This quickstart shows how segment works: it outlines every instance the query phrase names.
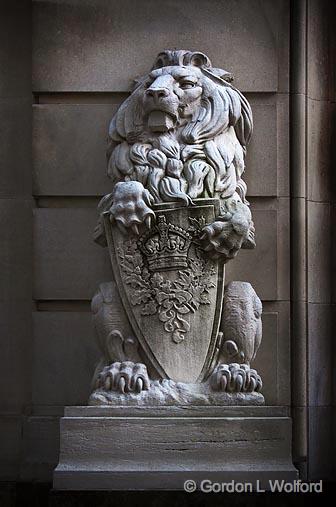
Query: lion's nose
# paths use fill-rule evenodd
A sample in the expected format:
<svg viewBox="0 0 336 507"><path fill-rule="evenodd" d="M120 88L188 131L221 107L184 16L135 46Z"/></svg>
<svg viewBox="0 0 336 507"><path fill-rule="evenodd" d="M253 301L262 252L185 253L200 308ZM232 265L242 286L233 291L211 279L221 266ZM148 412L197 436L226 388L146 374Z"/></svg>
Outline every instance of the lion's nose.
<svg viewBox="0 0 336 507"><path fill-rule="evenodd" d="M152 99L156 100L162 99L168 96L169 92L169 90L165 88L148 88L146 92L146 96L149 97L154 98Z"/></svg>

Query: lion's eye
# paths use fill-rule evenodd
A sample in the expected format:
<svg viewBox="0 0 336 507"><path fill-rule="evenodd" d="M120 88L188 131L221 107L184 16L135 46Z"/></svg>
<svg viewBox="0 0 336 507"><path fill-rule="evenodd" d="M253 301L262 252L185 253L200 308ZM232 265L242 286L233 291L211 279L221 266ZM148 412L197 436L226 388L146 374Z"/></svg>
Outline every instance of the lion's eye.
<svg viewBox="0 0 336 507"><path fill-rule="evenodd" d="M187 89L194 88L196 85L196 83L189 81L185 81L181 83L180 82L180 87L183 89Z"/></svg>

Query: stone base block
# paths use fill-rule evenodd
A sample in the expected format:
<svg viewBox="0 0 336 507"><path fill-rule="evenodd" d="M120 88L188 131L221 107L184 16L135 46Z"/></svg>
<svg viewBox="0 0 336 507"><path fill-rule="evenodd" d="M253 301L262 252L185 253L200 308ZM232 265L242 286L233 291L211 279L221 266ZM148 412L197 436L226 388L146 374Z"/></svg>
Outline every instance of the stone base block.
<svg viewBox="0 0 336 507"><path fill-rule="evenodd" d="M66 490L183 490L185 481L195 481L198 488L205 479L215 482L247 482L268 490L270 480L295 480L298 474L291 461L291 421L285 407L184 407L68 407L61 422L61 439L59 464L54 473L54 488Z"/></svg>

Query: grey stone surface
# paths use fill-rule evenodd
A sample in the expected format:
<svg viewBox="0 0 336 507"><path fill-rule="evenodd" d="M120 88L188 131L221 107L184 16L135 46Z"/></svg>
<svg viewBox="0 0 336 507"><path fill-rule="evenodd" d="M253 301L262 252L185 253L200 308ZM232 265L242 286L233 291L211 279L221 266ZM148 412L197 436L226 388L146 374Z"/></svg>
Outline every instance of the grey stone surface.
<svg viewBox="0 0 336 507"><path fill-rule="evenodd" d="M334 366L332 369L332 395L333 405L336 410L336 372ZM335 311L336 307L335 304L331 304L333 305L330 305L331 317L331 321L332 329L334 329L336 322L336 315ZM335 349L335 346L333 346L333 353ZM335 417L335 421L336 423L336 419Z"/></svg>
<svg viewBox="0 0 336 507"><path fill-rule="evenodd" d="M292 137L291 141L292 193L298 199L293 199L291 208L292 222L292 293L292 374L293 432L293 445L294 461L298 463L302 475L313 480L319 475L315 472L320 469L320 476L332 478L331 459L328 455L332 439L331 433L332 415L328 407L331 401L332 356L331 347L332 334L330 327L330 277L331 261L330 241L332 234L330 211L330 156L331 152L330 137L332 130L330 123L330 105L327 100L332 96L331 88L332 48L331 39L335 38L332 22L335 16L329 10L329 3L312 0L308 2L297 2L292 12L293 34L293 91L300 93L292 96Z"/></svg>
<svg viewBox="0 0 336 507"><path fill-rule="evenodd" d="M1 412L21 414L23 409L31 400L31 372L32 368L31 325L31 301L19 300L6 301L0 298L0 313L1 317L0 324L1 347L0 364L2 379L0 383L0 394Z"/></svg>
<svg viewBox="0 0 336 507"><path fill-rule="evenodd" d="M0 414L0 445L1 449L0 458L0 475L2 481L10 481L17 480L19 476L22 445L22 419L21 415L12 415Z"/></svg>
<svg viewBox="0 0 336 507"><path fill-rule="evenodd" d="M306 114L306 97L303 93L293 94L291 99L292 117L291 142L290 143L292 158L295 163L292 167L292 172L291 176L292 180L292 185L291 194L292 198L306 198Z"/></svg>
<svg viewBox="0 0 336 507"><path fill-rule="evenodd" d="M308 364L309 386L309 405L314 406L331 405L332 401L332 367L333 355L332 344L330 339L332 327L331 326L331 307L327 304L308 303L307 312L308 310Z"/></svg>
<svg viewBox="0 0 336 507"><path fill-rule="evenodd" d="M73 104L42 104L34 106L34 135L33 144L34 166L33 172L34 180L33 194L40 196L62 196L101 195L107 192L110 184L105 172L106 160L105 154L107 125L116 106L111 104ZM288 164L285 154L288 143L288 134L286 138L286 127L288 123L288 104L282 104L283 97L279 96L276 103L269 96L252 94L247 96L251 104L255 126L254 133L247 153L246 170L244 177L248 186L248 194L252 196L267 196L288 195L288 176L286 168ZM69 99L75 102L77 98Z"/></svg>
<svg viewBox="0 0 336 507"><path fill-rule="evenodd" d="M92 242L89 235L93 231L97 215L95 209L75 208L43 208L35 210L34 236L35 254L35 262L34 295L35 299L90 299L93 295L99 282L111 280L111 268L105 251ZM283 225L285 235L279 246L286 255L284 261L277 256L277 215L275 202L275 207L258 210L259 205L251 204L255 223L256 231L263 230L263 234L257 234L257 247L253 250L241 250L236 258L228 264L226 271L226 281L236 280L249 281L253 286L262 300L288 299L288 291L282 291L281 295L277 296L277 281L279 277L289 281L289 268L286 260L288 255L288 237L287 218ZM277 273L275 267L280 259L284 265L281 273Z"/></svg>
<svg viewBox="0 0 336 507"><path fill-rule="evenodd" d="M1 7L0 53L0 68L3 69L0 85L0 97L4 98L13 97L27 97L31 88L31 8L29 0L3 0ZM16 36L19 32L20 36Z"/></svg>
<svg viewBox="0 0 336 507"><path fill-rule="evenodd" d="M200 405L196 406L185 405L167 406L162 405L154 407L126 406L68 406L64 407L64 416L67 417L163 417L167 416L176 418L177 417L223 417L288 417L290 412L289 407L283 406L269 406L265 405L253 406L204 406Z"/></svg>
<svg viewBox="0 0 336 507"><path fill-rule="evenodd" d="M308 179L308 189L307 196L310 201L328 201L330 198L330 181L329 172L331 148L330 128L331 114L329 102L325 101L314 100L307 98L307 115L308 121L307 130L307 134L309 141L309 149L307 153Z"/></svg>
<svg viewBox="0 0 336 507"><path fill-rule="evenodd" d="M95 371L90 404L137 404L141 405L174 404L252 404L265 402L259 394L263 381L250 363L256 355L262 338L262 304L249 282L235 281L225 286L224 265L238 254L239 249L255 249L255 229L249 205L246 199L247 188L243 178L246 151L253 131L253 115L248 101L232 83L231 73L213 66L209 57L203 52L180 50L163 50L158 54L151 71L139 79L132 93L120 106L110 122L108 134L109 142L107 150L108 174L112 181L112 189L98 204L99 216L93 239L103 246L107 245L113 272L112 283L101 284L92 301L92 309L97 338L102 354L101 362Z"/></svg>
<svg viewBox="0 0 336 507"><path fill-rule="evenodd" d="M50 415L61 414L60 410L55 408L72 403L87 403L92 374L99 357L99 353L94 341L94 331L91 325L91 317L88 313L58 312L48 312L37 312L33 313L35 335L37 372L34 383L34 413ZM267 404L289 404L290 397L289 386L280 380L288 378L289 339L288 312L288 303L277 303L271 305L271 311L266 307L262 317L263 323L263 332L266 339L262 341L256 360L252 364L260 374L264 382L263 393ZM69 347L69 329L71 329L73 347ZM74 374L81 380L73 384L71 380ZM58 366L62 360L65 366L61 371ZM11 368L7 361L3 367L8 366L8 376ZM46 340L46 336L53 337L50 341ZM88 359L86 350L91 351ZM79 344L85 344L85 350ZM57 381L53 382L54 377Z"/></svg>
<svg viewBox="0 0 336 507"><path fill-rule="evenodd" d="M335 479L335 471L333 467L334 461L333 455L334 455L333 443L334 435L333 406L310 406L308 409L308 419L309 423L308 430L309 459L308 464L308 470L309 476L311 481L323 479L329 481Z"/></svg>
<svg viewBox="0 0 336 507"><path fill-rule="evenodd" d="M291 280L290 276L291 250L290 251L291 243L291 229L290 200L287 198L281 198L278 202L277 224L278 226L277 232L278 236L277 251L277 288L278 300L288 301L291 297Z"/></svg>
<svg viewBox="0 0 336 507"><path fill-rule="evenodd" d="M31 398L31 279L32 251L31 146L31 21L30 2L26 0L3 0L1 4L0 27L0 66L1 70L0 89L0 224L1 235L0 248L0 325L1 347L0 370L0 480L17 481L19 474L22 446L22 415Z"/></svg>
<svg viewBox="0 0 336 507"><path fill-rule="evenodd" d="M305 358L307 357L307 339L308 327L307 302L303 300L292 302L292 310L295 317L292 326L292 332L295 337L295 345L292 346L292 359L295 363L296 367L292 369L292 373L291 380L294 385L299 385L301 389L293 390L292 395L292 402L294 407L306 407L308 395L308 382Z"/></svg>
<svg viewBox="0 0 336 507"><path fill-rule="evenodd" d="M187 405L195 406L199 405L230 406L263 405L265 401L263 395L257 392L224 392L214 391L211 386L211 381L200 383L176 383L170 380L165 379L161 381L156 380L150 382L148 389L137 392L123 392L108 390L104 384L99 388L94 390L89 399L89 404L95 406L115 405L130 406L146 406L150 407L160 405L164 406Z"/></svg>
<svg viewBox="0 0 336 507"><path fill-rule="evenodd" d="M201 1L187 1L182 4L176 0L168 3L151 0L144 4L130 0L124 2L103 0L96 2L72 0L52 2L42 1L34 2L35 33L34 38L34 91L71 91L128 90L133 76L145 73L156 54L164 48L175 47L201 48L206 53L212 54L218 65L233 72L237 77L237 86L244 91L276 91L278 87L278 64L282 70L282 89L288 90L288 54L284 46L284 34L288 34L287 1L278 1L270 7L268 1L258 2L253 1L229 2L212 1L210 9ZM127 44L125 44L125 33L127 33Z"/></svg>
<svg viewBox="0 0 336 507"><path fill-rule="evenodd" d="M243 363L250 365L257 355L262 339L262 303L251 285L247 282L241 282L235 281L226 285L225 289L221 322L221 330L223 334L223 341L220 347L220 353L221 361L227 364L236 360L238 356Z"/></svg>
<svg viewBox="0 0 336 507"><path fill-rule="evenodd" d="M2 233L0 247L0 260L3 267L0 282L0 300L3 301L23 300L25 295L30 294L32 274L31 269L31 258L28 253L32 245L32 235L31 231L32 223L32 201L30 200L7 198L9 199L0 199L0 229Z"/></svg>
<svg viewBox="0 0 336 507"><path fill-rule="evenodd" d="M262 391L264 395L266 404L275 405L289 405L291 397L289 380L290 378L290 340L289 317L289 302L265 303L262 319L263 323L263 338L256 358L252 365L259 373L263 381L263 387Z"/></svg>
<svg viewBox="0 0 336 507"><path fill-rule="evenodd" d="M330 271L331 267L330 260L330 247L331 243L330 232L330 205L327 203L322 203L308 202L307 209L308 231L308 260L307 269L308 291L308 301L314 303L330 303L331 292L330 279Z"/></svg>
<svg viewBox="0 0 336 507"><path fill-rule="evenodd" d="M336 302L336 270L332 269L331 280L331 299L333 306ZM332 203L330 208L331 218L331 223L335 225L336 219L336 203ZM332 257L336 251L336 238L334 233L331 239L331 241Z"/></svg>
<svg viewBox="0 0 336 507"><path fill-rule="evenodd" d="M275 388L273 389L277 391L277 403L280 404L290 405L292 393L291 358L291 349L292 345L291 338L290 318L291 306L289 300L272 304L270 308L267 307L265 313L272 310L278 313L278 322L276 335L278 340L277 347L277 375L278 381ZM289 378L291 382L282 382L282 380L287 378ZM273 357L275 356L270 351L270 355Z"/></svg>
<svg viewBox="0 0 336 507"><path fill-rule="evenodd" d="M106 76L107 65L102 60L110 62L109 56L112 54L110 30L112 24L111 32L114 25L112 18L104 18L98 11L101 6L108 4L99 0L98 8L92 7L96 15L91 18L89 15L82 21L79 20L81 11L89 12L81 7L84 3L74 2L66 2L62 0L56 2L35 2L37 17L40 20L39 29L45 33L41 36L41 44L37 44L37 61L44 59L49 69L48 72L43 62L44 77L47 77L50 92L54 91L53 82L55 87L62 87L65 80L69 90L78 90L83 84L87 91L92 91L92 89L102 89L99 82L102 76ZM93 150L79 152L78 146L82 143L89 148L91 142L95 149L100 149L98 145L104 145L104 139L100 135L91 140L85 137L87 132L90 132L90 120L87 121L80 113L73 115L86 127L72 137L78 145L76 144L77 157L72 158L73 153L67 152L69 144L64 142L65 150L62 149L62 136L71 140L72 134L71 127L72 115L62 111L64 121L59 121L56 103L48 110L48 119L39 121L40 146L38 147L39 153L36 159L39 165L39 171L35 171L35 192L41 195L66 195L71 198L63 201L67 206L77 205L71 197L73 195L98 195L100 193L92 164L88 171L84 165L84 158L87 159L92 155L92 160L96 160L98 165L99 156L104 164L103 151L93 156ZM254 187L253 174L258 174L259 186L264 186L265 195L273 195L276 182L275 168L271 168L271 163L277 159L277 188L280 196L288 196L288 133L284 134L286 122L288 124L288 106L284 105L281 113L279 109L280 100L287 100L286 94L281 94L276 100L277 125L276 135L279 141L277 142L277 154L275 155L274 144L268 152L269 145L273 143L275 103L265 102L271 100L268 94L258 93L250 98L254 112L256 129L255 136L248 154L246 181L248 183L251 196L258 196L258 183ZM327 382L316 380L312 372L317 363L317 357L327 358L328 344L323 340L321 345L316 341L320 324L322 335L325 336L327 320L322 320L326 314L324 305L328 299L325 297L326 288L329 290L329 282L325 274L329 268L327 266L328 246L325 241L323 227L319 227L319 221L322 216L320 223L325 224L326 213L317 212L317 207L308 220L308 224L311 227L316 218L309 244L309 264L311 267L309 272L310 299L317 303L311 305L309 311L305 312L305 303L294 304L300 306L300 314L306 318L308 314L311 333L309 339L311 340L312 350L310 356L312 366L310 382L314 386L313 396L322 402L329 395L328 389L324 389ZM269 23L271 27L279 27L276 32L281 35L277 38L277 48L272 50L275 56L271 65L272 71L261 84L264 73L268 72L270 67L266 62L263 73L255 79L250 74L260 70L260 64L256 71L250 66L256 62L255 55L257 55L257 65L259 61L258 49L254 48L253 58L249 56L249 51L243 54L243 64L240 68L239 63L233 62L237 66L237 70L223 62L223 67L235 70L239 87L242 79L241 70L245 72L243 78L253 92L262 91L264 84L267 88L271 82L271 87L275 84L282 91L288 91L288 65L285 63L289 61L288 38L289 2L263 2L262 11L263 20L258 27L260 35L256 42L262 40L262 43L268 44L269 53L271 45L267 43L267 37L263 37L264 29L260 26L263 23ZM77 248L87 249L88 243L84 243L84 226L80 224L79 245L75 245L75 233L73 227L80 214L71 209L58 211L58 217L65 221L72 221L67 229L69 237L74 236L73 242L69 249L64 248L64 252L56 251L57 263L47 254L47 260L55 263L51 264L59 270L56 277L55 273L47 274L47 263L42 258L44 251L48 251L47 242L52 249L57 243L48 238L46 232L39 231L47 241L41 243L46 250L39 250L42 269L38 268L38 280L35 288L38 288L36 295L52 299L55 297L66 301L63 303L65 308L67 298L90 298L96 287L93 279L95 275L90 271L87 277L81 280L78 279L80 266L75 265L74 258L80 257L76 254L72 259L72 271L66 269L65 275L68 277L73 273L75 274L74 288L64 284L64 267L67 254ZM279 361L275 358L283 357L283 364L287 364L282 373L288 375L289 352L289 324L288 303L277 302L276 305L282 308L285 306L288 309L279 311L279 316L272 303L266 303L266 310L264 316L264 331L273 338L262 343L256 360L256 367L268 385L263 389L267 401L276 403L283 396L289 401L289 386L284 386L281 380L284 377L273 369L273 364ZM0 363L5 380L2 384L2 390L11 393L11 405L7 405L11 410L14 406L15 411L21 402L29 398L29 384L26 382L29 366L27 361L20 360L27 357L27 346L22 347L19 337L28 343L28 330L26 329L23 319L18 319L17 315L28 315L30 305L16 306L3 304L2 330L12 337L15 332L18 339L10 340ZM308 170L309 170L308 191L310 200L324 201L327 199L326 179L323 178L326 175L326 163L327 150L323 133L325 124L321 124L326 105L324 102L320 106L317 101L308 100L310 109L308 112L308 119L309 134L307 138L309 143L312 138L314 149L306 151L304 136L295 133L301 134L294 123L294 128L292 129L293 145L302 146L304 154L308 154ZM321 3L319 0L308 2L308 51L310 56L307 58L309 79L308 92L314 99L327 98L327 72L324 72L327 64L327 23L322 19L319 12ZM289 299L289 263L288 263L289 241L288 241L288 213L282 207L280 213L277 212L277 253L273 255L272 262L277 262L277 275L268 283L268 276L264 283L269 286L262 295L263 299L266 293L266 299ZM12 138L6 129L0 130L5 142L0 149L1 156L9 162L4 167L7 180L0 190L2 196L12 196L15 191L15 181L19 192L25 192L29 184L21 188L24 179L17 177L22 174L17 172L19 167L22 167L25 157L23 150L13 150L11 154L11 147L17 140ZM15 56L9 60L6 51L9 42L9 30L2 30L0 33L2 43L0 48L0 66L6 69L5 79L1 81L0 92L4 96L22 93L25 80L30 87L30 75L23 81L12 77L12 72L22 71L22 66L12 65L19 60ZM15 11L16 29L15 32L20 31L21 36L10 42L16 54L26 54L25 60L29 62L29 43L22 44L24 34L23 24ZM20 113L19 106L9 107L8 103L2 102L4 108L2 112L6 118L6 125L12 124L19 138L22 136L21 127L23 123L16 120L16 114ZM109 280L110 269L103 253L91 256L90 261L97 264L91 270L105 266L96 280ZM213 35L206 43L209 44L209 53L213 54L213 40L220 38L223 45L218 47L219 58L226 57L225 45L227 48L226 34ZM145 70L145 62L139 58L137 62L130 63L125 72L121 73L126 90L130 83L129 77L136 65L143 65ZM254 265L243 263L248 266L243 279L253 281L253 277L263 276L263 265L256 263L259 272L254 273ZM42 159L42 152L48 153L47 148L52 144L52 136L57 134L57 142L54 143L58 151L57 158ZM7 274L4 277L6 284L3 294L8 290L13 297L20 285L15 283L12 277ZM6 383L14 368L14 375L21 380L18 385L23 386L22 397L13 384L8 388ZM181 31L177 36L188 43L189 37L195 38L195 47L200 46L195 35L194 25L191 23L190 34ZM318 440L313 440L312 434L311 448L313 453L316 452L321 458L326 447L326 439L322 442L320 451L315 449L319 444ZM325 439L325 427L322 425L327 421L312 420L311 429L318 432L321 430ZM294 438L300 441L307 434L304 422ZM299 69L306 78L305 66L301 65L303 60L299 60L293 65L293 70ZM267 255L269 255L275 243L273 242L274 234L268 234L269 243L268 243ZM225 21L232 29L241 24L245 20ZM263 206L264 199L252 199L252 208ZM104 89L109 91L115 89L112 80L103 83ZM294 322L293 342L296 343L297 331L302 323ZM151 47L146 50L150 62L157 49ZM70 325L73 328L73 323L68 324L58 332L66 337ZM81 41L76 39L76 33L84 34L83 52L80 48ZM322 254L317 258L316 246L322 238ZM91 55L91 49L96 48L97 43L103 50L98 54ZM305 244L300 262L305 269L305 253L307 250ZM305 377L305 369L295 372L295 384L297 376ZM258 159L263 160L264 166L257 167L254 165ZM97 169L96 175L103 181L104 173ZM265 148L260 143L264 135L268 140ZM77 357L77 348L70 353L75 362ZM301 349L299 355L306 358L308 350ZM38 406L41 412L49 410L51 406ZM59 20L52 19L56 9L60 14ZM321 314L316 315L321 300L325 301L322 305ZM329 417L328 411L320 411L320 417ZM104 21L109 27L108 30L99 30L97 27L104 26ZM61 238L61 233L53 221L52 230L58 232ZM322 462L318 460L313 465L315 472ZM130 26L136 24L132 16L127 20ZM2 17L5 25L10 25L7 15ZM83 168L83 173L76 168L76 160L83 165L77 166ZM91 25L87 32L79 27L82 23L86 27ZM126 50L120 57L120 60L124 58L129 60ZM53 210L43 210L45 219ZM47 200L45 202L52 207L57 201ZM238 273L241 272L239 267L240 258L235 261ZM66 351L66 339L63 339L61 348ZM41 228L49 225L49 222L38 223ZM64 164L57 165L57 160L62 160L64 151ZM151 25L159 26L158 16ZM269 210L262 207L263 216L266 216ZM259 121L258 109L260 105L262 121ZM47 368L43 371L43 377L48 378ZM137 56L132 49L131 57L135 60ZM298 167L296 163L292 164L293 173ZM66 390L62 391L62 398L68 396ZM264 223L264 218L261 218L257 227L260 230L260 223ZM233 271L232 279L240 279ZM97 133L100 127L103 131L103 125L99 126L97 118ZM114 64L108 67L112 75ZM72 100L70 97L61 97L61 100ZM12 357L18 360L13 367ZM107 9L114 9L111 1ZM244 2L237 2L237 10ZM43 472L36 467L36 475ZM229 265L227 272L230 277L231 266ZM315 170L317 166L322 168L322 172ZM65 128L55 129L55 124ZM48 126L48 131L43 132L43 127ZM300 399L300 393L295 393L296 398ZM7 85L4 94L2 84ZM303 103L307 100L303 95L301 98ZM81 101L93 99L81 97ZM82 272L89 265L89 261L84 266ZM97 65L99 73L96 70L97 58L100 58ZM306 180L303 177L302 181L305 188ZM50 56L47 63L44 55ZM138 51L144 52L140 44ZM17 359L17 352L20 350L20 357ZM242 257L249 252L241 252ZM232 45L235 43L235 36L233 36ZM55 70L51 68L56 61ZM118 5L115 9L124 9ZM255 285L260 295L260 288ZM207 16L212 19L213 13ZM92 127L95 126L95 121L92 121ZM260 131L260 142L257 139ZM82 220L85 222L85 211ZM248 28L247 36L251 35ZM70 34L64 38L64 33ZM334 94L334 88L329 93ZM70 215L75 214L75 220ZM269 123L270 127L268 132L267 125ZM12 455L17 456L16 450ZM278 120L282 113L282 120ZM52 326L56 326L54 319ZM79 56L76 62L74 57ZM15 228L18 222L13 223ZM90 223L88 229L92 230ZM60 29L60 34L55 31ZM60 109L65 109L63 104ZM275 73L279 74L277 79ZM4 246L2 252L6 251ZM296 270L293 270L296 277ZM144 39L145 35L140 35ZM46 140L43 139L45 133ZM89 42L95 41L90 45ZM245 48L240 51L243 53ZM82 201L84 207L86 204ZM306 385L304 389L307 392Z"/></svg>
<svg viewBox="0 0 336 507"><path fill-rule="evenodd" d="M35 209L34 234L35 261L34 272L34 299L90 299L94 294L97 284L111 278L111 270L106 252L93 243L90 236L96 223L96 211L92 209Z"/></svg>
<svg viewBox="0 0 336 507"><path fill-rule="evenodd" d="M45 195L49 196L58 195L68 196L101 195L107 191L111 185L106 173L106 158L107 132L110 119L116 108L115 106L94 104L86 105L38 105L34 106L33 154L34 158L34 195Z"/></svg>
<svg viewBox="0 0 336 507"><path fill-rule="evenodd" d="M33 312L34 330L34 357L33 390L33 403L42 406L76 404L82 404L86 403L90 392L91 380L93 373L99 358L99 354L95 342L91 316L90 312Z"/></svg>
<svg viewBox="0 0 336 507"><path fill-rule="evenodd" d="M281 197L289 197L290 193L290 138L289 115L289 103L290 99L288 94L277 94L277 172L278 194Z"/></svg>
<svg viewBox="0 0 336 507"><path fill-rule="evenodd" d="M92 374L99 358L99 352L95 345L94 334L89 313L59 312L33 312L34 321L36 360L37 372L34 383L34 413L50 415L61 414L60 410L55 406L62 407L67 404L74 403L85 404L88 398ZM272 303L269 312L267 303L262 317L263 323L263 333L266 339L262 341L256 360L252 364L260 374L264 383L262 391L267 404L289 404L290 399L289 385L281 380L289 377L289 348L288 303ZM69 348L69 328L71 332L73 346ZM71 380L74 374L81 380L73 384ZM58 365L62 360L64 367L61 371ZM51 336L50 341L46 340L45 336ZM7 362L9 375L11 366ZM87 350L91 351L88 357ZM54 383L53 378L58 379Z"/></svg>
<svg viewBox="0 0 336 507"><path fill-rule="evenodd" d="M23 431L23 447L21 456L20 481L33 481L37 479L44 482L49 482L52 477L52 473L58 461L59 451L59 440L60 436L59 425L59 417L37 416L32 416L24 418Z"/></svg>
<svg viewBox="0 0 336 507"><path fill-rule="evenodd" d="M278 474L288 474L288 477L295 477L296 473L295 473L293 468L290 463L290 457L287 457L287 461L284 467L282 462L278 468L277 469L276 465L274 470L274 462L272 463L271 468L273 465L273 468L270 473L275 472ZM267 214L267 215L272 217L273 221L273 228L275 224L275 227L274 229L276 233L279 225L278 222L277 209L267 209ZM74 212L74 210L68 210L68 214L69 216L74 214L74 213L78 213L77 217L79 217L81 212L82 214L87 211L85 210L77 210ZM99 487L107 483L103 481L103 482L97 481L99 482L94 482L90 483L92 488L95 484L95 487ZM276 281L274 285L275 289L274 293L277 294L277 273L276 273L274 278L272 279ZM42 212L45 216L46 217L49 212L48 210L39 210L38 213ZM80 487L81 488L85 487L82 482L77 482L77 483L76 487ZM273 373L272 368L268 363L269 374L274 374L274 371ZM74 483L75 482L71 482L72 480L76 480L76 477L72 477L72 478L69 484L73 485L69 487L73 487ZM65 216L66 211L64 210L58 210L59 214L60 217L62 212ZM272 136L276 133L276 129L275 126L272 132ZM130 477L129 475L127 479L126 477L126 482L125 484L129 483ZM108 480L114 479L113 478L113 476L109 475L108 476ZM162 478L163 477L159 478L159 482L155 483L158 485L161 482ZM89 474L89 478L92 477L92 473L90 471ZM40 228L39 231L41 232L43 228L40 224ZM136 464L133 459L133 466L136 466ZM275 397L278 399L278 392L277 392ZM171 458L173 463L174 463L174 456ZM276 341L278 337L276 333L275 335ZM246 468L245 470L241 470L243 473L246 472ZM276 169L276 159L274 165ZM95 467L91 465L91 470ZM61 480L62 478L62 474L61 472L60 479ZM262 209L263 214L266 210ZM63 234L63 223L62 226L62 231L61 231ZM287 383L286 381L288 377L285 376L286 378L285 382ZM134 486L139 488L139 483L138 482L138 486ZM276 193L276 189L275 191L273 190L272 192ZM276 375L278 375L278 371L276 371ZM60 486L61 482L60 483L59 481L58 486ZM279 263L275 262L276 266ZM267 241L269 241L269 237L268 236ZM65 259L61 261L64 263ZM277 381L276 380L275 385L277 385ZM283 220L284 216L280 219ZM53 404L56 401L52 401ZM285 223L286 218L286 216L284 221ZM274 172L273 174L273 179L274 177ZM48 237L48 242L50 241ZM274 318L272 320L274 323ZM251 400L246 400L247 402ZM175 464L176 462L176 457L175 459ZM263 215L266 216L266 213ZM239 474L236 476L239 477ZM281 225L283 227L282 222ZM69 231L71 227L72 226L70 226ZM95 475L93 472L93 476ZM262 267L265 268L265 266ZM83 450L82 448L81 451ZM106 475L105 478L106 480ZM148 475L147 478L148 480ZM111 481L110 484L111 486Z"/></svg>
<svg viewBox="0 0 336 507"><path fill-rule="evenodd" d="M277 234L278 230L277 217L277 210L260 210L251 205L256 229L256 248L253 250L241 250L238 256L227 265L226 272L226 281L239 280L250 282L262 300L276 300L278 297L278 289L277 284L278 272L277 268L278 258L277 244L278 240Z"/></svg>
<svg viewBox="0 0 336 507"><path fill-rule="evenodd" d="M2 119L0 127L0 158L1 162L0 171L1 182L0 197L8 198L19 197L30 197L31 193L31 98L16 98L12 97L6 98L2 98L0 92L0 114Z"/></svg>
<svg viewBox="0 0 336 507"><path fill-rule="evenodd" d="M305 253L307 250L307 234L306 211L306 202L304 197L296 197L291 199L291 207L292 211L291 216L291 226L296 238L295 247L292 251L292 261L297 267L293 274L292 279L293 289L294 293L293 297L294 303L307 301L307 281L305 273L306 273L308 259L306 257ZM298 325L302 322L300 317L304 314L300 311L296 320Z"/></svg>
<svg viewBox="0 0 336 507"><path fill-rule="evenodd" d="M1 231L0 254L0 263L2 267L0 281L0 332L2 339L2 353L0 359L1 371L3 376L0 385L1 410L21 413L22 407L30 401L31 347L31 278L32 280L30 250L32 245L31 230L32 219L31 214L32 202L19 199L0 199L0 227ZM15 381L8 382L9 378L15 378Z"/></svg>
<svg viewBox="0 0 336 507"><path fill-rule="evenodd" d="M307 50L308 54L307 63L307 94L310 98L317 99L329 98L329 88L330 84L328 71L329 69L329 30L328 1L310 0L307 5Z"/></svg>
<svg viewBox="0 0 336 507"><path fill-rule="evenodd" d="M278 347L282 335L285 340L288 336L280 334L279 325L282 316L277 312L272 311L270 312L264 311L262 316L263 330L263 339L256 358L253 364L263 380L263 387L262 391L265 397L265 404L271 404L288 403L288 397L283 397L279 396L279 387L285 385L281 381L282 376L279 370L281 364L279 354ZM288 379L288 373L283 377ZM284 348L284 343L281 344Z"/></svg>
<svg viewBox="0 0 336 507"><path fill-rule="evenodd" d="M246 163L246 174L245 178L248 188L248 194L252 196L277 196L278 192L278 173L277 158L277 112L275 104L259 104L254 106L252 101L251 106L253 111L254 127L254 131L249 148L247 152Z"/></svg>
<svg viewBox="0 0 336 507"><path fill-rule="evenodd" d="M278 477L297 478L297 472L291 463L290 452L291 432L290 419L286 417L263 417L223 416L203 417L202 413L183 417L157 416L157 412L149 410L147 415L111 417L108 408L103 416L103 406L99 416L91 417L89 407L79 415L63 418L61 425L61 441L60 462L54 474L54 487L61 489L105 489L108 484L108 489L182 489L184 480L204 478L204 474L213 478L220 475L222 481L226 479L246 480L263 479ZM251 408L246 407L246 415ZM117 455L117 459L110 458Z"/></svg>
<svg viewBox="0 0 336 507"><path fill-rule="evenodd" d="M290 39L289 35L290 19L291 13L289 0L285 0L283 4L278 4L278 9L274 11L273 10L275 3L266 3L271 16L274 16L277 22L279 28L278 45L278 92L283 93L290 91L290 71L293 72L290 68Z"/></svg>
<svg viewBox="0 0 336 507"><path fill-rule="evenodd" d="M294 465L298 468L301 477L307 477L307 471L308 444L307 442L308 428L307 405L296 405L296 401L294 401L295 404L291 411L292 422L293 438L293 447L292 445L293 461Z"/></svg>

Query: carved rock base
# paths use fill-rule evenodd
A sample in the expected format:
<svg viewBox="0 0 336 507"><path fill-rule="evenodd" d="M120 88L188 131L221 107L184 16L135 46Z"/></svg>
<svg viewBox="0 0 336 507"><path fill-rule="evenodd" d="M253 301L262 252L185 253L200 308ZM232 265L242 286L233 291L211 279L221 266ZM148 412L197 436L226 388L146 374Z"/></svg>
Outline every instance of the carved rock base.
<svg viewBox="0 0 336 507"><path fill-rule="evenodd" d="M198 487L203 479L221 482L232 481L258 483L267 490L269 480L296 480L298 474L291 461L291 422L286 407L216 407L212 406L186 407L92 407L67 407L61 423L61 448L59 464L54 473L54 489L70 490L182 490L185 480L195 480Z"/></svg>
<svg viewBox="0 0 336 507"><path fill-rule="evenodd" d="M177 383L171 380L163 380L161 381L151 381L149 390L145 390L140 393L132 392L125 394L115 391L108 391L100 389L95 390L91 395L89 401L89 405L94 405L98 406L105 405L137 406L180 405L208 405L221 406L244 405L264 405L264 398L262 394L258 392L228 392L214 391L208 382L204 383Z"/></svg>

